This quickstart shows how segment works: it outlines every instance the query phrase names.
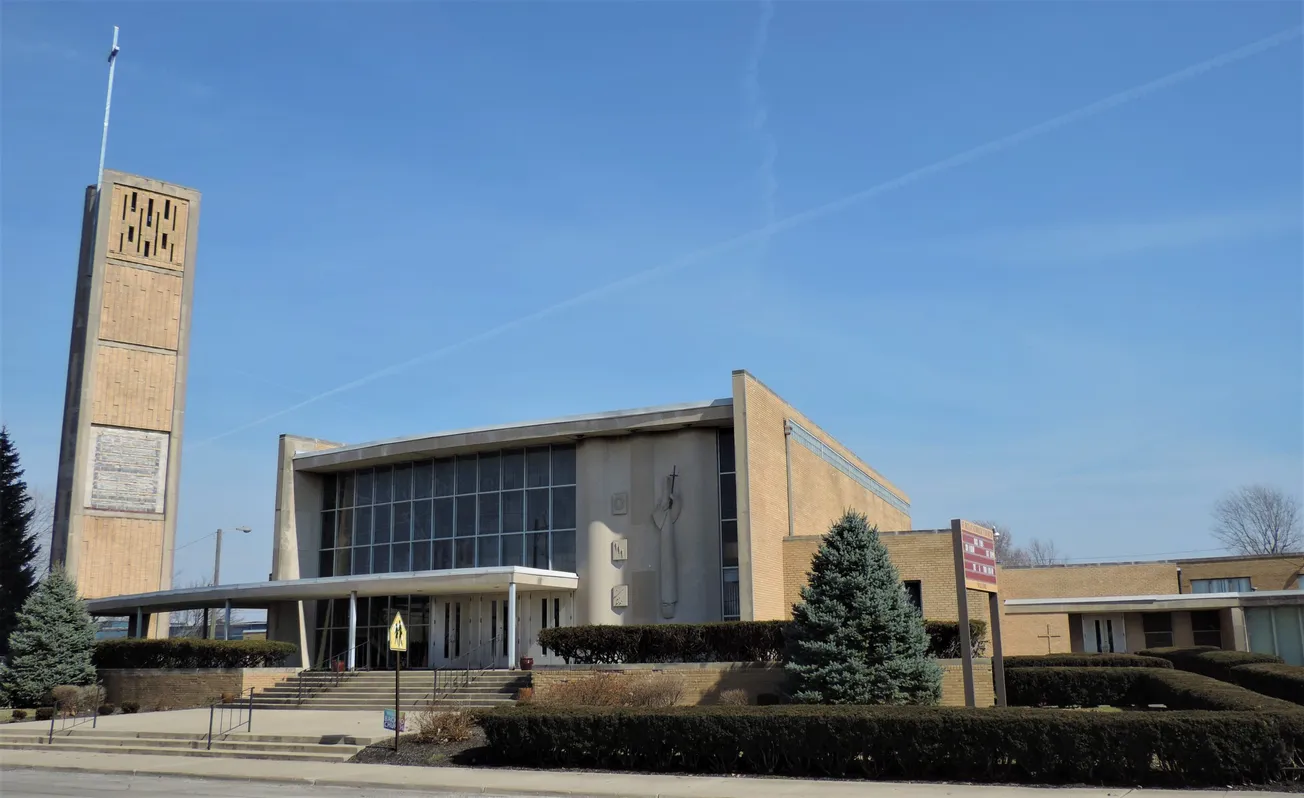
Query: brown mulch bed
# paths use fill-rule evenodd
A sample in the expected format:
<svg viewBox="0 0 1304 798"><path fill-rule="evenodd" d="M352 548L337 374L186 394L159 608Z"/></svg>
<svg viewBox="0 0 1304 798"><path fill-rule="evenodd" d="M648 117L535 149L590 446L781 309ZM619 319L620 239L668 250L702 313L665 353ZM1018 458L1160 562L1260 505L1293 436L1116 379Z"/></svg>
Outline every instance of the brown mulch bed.
<svg viewBox="0 0 1304 798"><path fill-rule="evenodd" d="M365 748L349 761L357 763L417 766L460 766L464 767L483 766L488 763L485 748L487 742L483 731L477 727L467 741L443 744L418 742L414 734L401 735L397 754L394 749L394 739L390 737Z"/></svg>

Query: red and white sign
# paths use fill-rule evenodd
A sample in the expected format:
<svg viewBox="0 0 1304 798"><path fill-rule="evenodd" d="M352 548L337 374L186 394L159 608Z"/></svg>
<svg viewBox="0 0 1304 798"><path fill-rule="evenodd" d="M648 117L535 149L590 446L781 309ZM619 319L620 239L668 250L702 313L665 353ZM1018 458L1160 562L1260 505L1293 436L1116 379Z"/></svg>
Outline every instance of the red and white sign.
<svg viewBox="0 0 1304 798"><path fill-rule="evenodd" d="M973 590L988 592L997 592L996 553L992 530L961 520L955 542L960 548L961 559L966 587Z"/></svg>

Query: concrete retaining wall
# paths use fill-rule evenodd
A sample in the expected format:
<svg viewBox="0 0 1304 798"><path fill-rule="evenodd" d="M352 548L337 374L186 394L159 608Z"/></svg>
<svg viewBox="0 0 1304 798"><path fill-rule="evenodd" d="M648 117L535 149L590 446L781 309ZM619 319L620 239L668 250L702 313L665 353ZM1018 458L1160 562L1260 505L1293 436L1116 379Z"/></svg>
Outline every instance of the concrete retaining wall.
<svg viewBox="0 0 1304 798"><path fill-rule="evenodd" d="M631 673L664 672L675 674L684 680L685 688L681 704L686 705L716 704L722 691L737 689L745 691L753 705L761 694L781 694L785 685L785 673L781 665L774 663L634 663L615 665L597 665L541 666L532 671L532 685L536 691L546 690L549 686L597 672ZM943 669L942 706L964 706L962 665L959 659L938 660ZM975 697L978 706L994 706L994 691L990 658L974 659Z"/></svg>
<svg viewBox="0 0 1304 798"><path fill-rule="evenodd" d="M206 706L222 697L222 693L247 694L250 688L260 689L267 688L298 673L298 668L274 668L184 669L105 669L98 672L106 691L106 701L118 705L126 701L136 701L143 710L176 709Z"/></svg>

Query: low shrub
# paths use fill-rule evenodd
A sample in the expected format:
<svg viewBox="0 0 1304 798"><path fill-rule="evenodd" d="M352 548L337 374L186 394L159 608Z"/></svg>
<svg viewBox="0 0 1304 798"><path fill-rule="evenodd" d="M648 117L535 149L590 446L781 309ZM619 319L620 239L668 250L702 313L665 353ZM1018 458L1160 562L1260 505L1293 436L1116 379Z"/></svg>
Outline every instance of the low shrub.
<svg viewBox="0 0 1304 798"><path fill-rule="evenodd" d="M745 690L739 689L730 689L722 691L719 695L718 702L723 705L736 706L747 706L751 704L750 698Z"/></svg>
<svg viewBox="0 0 1304 798"><path fill-rule="evenodd" d="M685 681L681 675L667 672L651 672L647 673L632 674L628 685L625 706L651 708L676 706L681 700L685 690Z"/></svg>
<svg viewBox="0 0 1304 798"><path fill-rule="evenodd" d="M685 687L684 679L676 674L665 672L594 672L579 675L535 690L534 703L558 707L577 706L600 707L667 707L676 705L682 697Z"/></svg>
<svg viewBox="0 0 1304 798"><path fill-rule="evenodd" d="M1172 663L1175 668L1190 671L1214 678L1226 680L1230 669L1240 665L1272 663L1283 663L1279 657L1251 652L1232 651L1208 647L1193 647L1189 648L1158 648L1141 651L1142 655L1162 658Z"/></svg>
<svg viewBox="0 0 1304 798"><path fill-rule="evenodd" d="M51 689L50 696L55 706L61 714L70 715L89 713L105 702L105 695L103 687L98 685L81 686L69 685L59 685Z"/></svg>
<svg viewBox="0 0 1304 798"><path fill-rule="evenodd" d="M191 638L149 639L132 638L99 641L95 645L94 662L97 669L179 669L272 667L280 665L298 649L294 644L279 641L259 640L226 641Z"/></svg>
<svg viewBox="0 0 1304 798"><path fill-rule="evenodd" d="M416 737L420 742L439 744L446 744L456 742L463 742L470 739L475 728L475 722L472 716L466 712L442 710L432 706L416 714Z"/></svg>
<svg viewBox="0 0 1304 798"><path fill-rule="evenodd" d="M1027 655L1004 657L1003 662L1006 669L1038 667L1145 667L1172 668L1173 664L1164 658L1128 654L1106 653L1094 654L1076 653L1070 654Z"/></svg>
<svg viewBox="0 0 1304 798"><path fill-rule="evenodd" d="M1270 711L1297 713L1299 708L1291 703L1257 693L1241 687L1197 674L1170 669L1142 667L1033 667L1006 671L1007 702L1012 706L1094 707L1098 706L1135 707L1162 705L1172 710Z"/></svg>
<svg viewBox="0 0 1304 798"><path fill-rule="evenodd" d="M784 635L789 621L749 621L693 624L660 624L625 626L591 625L545 629L538 634L541 646L561 657L567 664L617 664L634 663L779 661L785 649ZM959 623L944 621L924 621L930 640L929 656L940 658L958 658L960 654ZM971 650L980 657L986 650L987 623L975 619L971 624Z"/></svg>
<svg viewBox="0 0 1304 798"><path fill-rule="evenodd" d="M17 708L14 708L11 713L11 720L18 721L25 720L28 714L26 710Z"/></svg>
<svg viewBox="0 0 1304 798"><path fill-rule="evenodd" d="M124 714L134 714L138 712L140 708L139 703L135 701L123 701L120 706L121 712Z"/></svg>
<svg viewBox="0 0 1304 798"><path fill-rule="evenodd" d="M34 717L36 721L47 721L52 719L55 714L55 707L40 707L35 710Z"/></svg>
<svg viewBox="0 0 1304 798"><path fill-rule="evenodd" d="M102 716L107 715L113 715L117 708L111 703L103 703L98 708L98 714Z"/></svg>
<svg viewBox="0 0 1304 798"><path fill-rule="evenodd" d="M479 718L487 739L487 752L495 764L511 766L715 774L748 773L781 776L1004 783L1091 784L1133 786L1217 786L1281 781L1291 772L1296 757L1304 753L1304 713L1204 712L1128 713L1064 712L1025 708L987 708L824 706L747 707L715 706L642 709L522 707L488 712ZM1096 673L1124 670L1093 668Z"/></svg>
<svg viewBox="0 0 1304 798"><path fill-rule="evenodd" d="M1147 653L1169 660L1176 668L1232 683L1265 695L1299 704L1304 704L1304 667L1288 665L1274 655L1251 652L1231 651L1208 647L1151 649Z"/></svg>

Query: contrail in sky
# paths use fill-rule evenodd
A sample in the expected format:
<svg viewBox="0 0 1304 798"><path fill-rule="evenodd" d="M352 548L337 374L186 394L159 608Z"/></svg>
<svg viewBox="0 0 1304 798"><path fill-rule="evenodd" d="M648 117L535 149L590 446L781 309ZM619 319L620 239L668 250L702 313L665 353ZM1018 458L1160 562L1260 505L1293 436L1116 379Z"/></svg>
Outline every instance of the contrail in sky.
<svg viewBox="0 0 1304 798"><path fill-rule="evenodd" d="M865 189L785 217L572 297L459 341L407 359L317 394L287 407L198 442L195 446L201 446L260 425L326 399L453 353L577 306L753 243L764 242L774 235L842 211L852 206L1001 151L1193 79L1213 70L1250 58L1298 38L1304 29L1297 26L1115 94L1008 135L998 138Z"/></svg>
<svg viewBox="0 0 1304 798"><path fill-rule="evenodd" d="M761 0L760 13L747 64L744 88L749 127L758 140L762 151L762 160L758 173L761 190L761 199L764 226L769 227L777 220L777 200L778 188L775 166L777 155L777 142L768 127L768 109L760 81L760 68L768 42L770 26L775 12L774 0ZM761 239L760 249L763 256L768 245L768 236Z"/></svg>

